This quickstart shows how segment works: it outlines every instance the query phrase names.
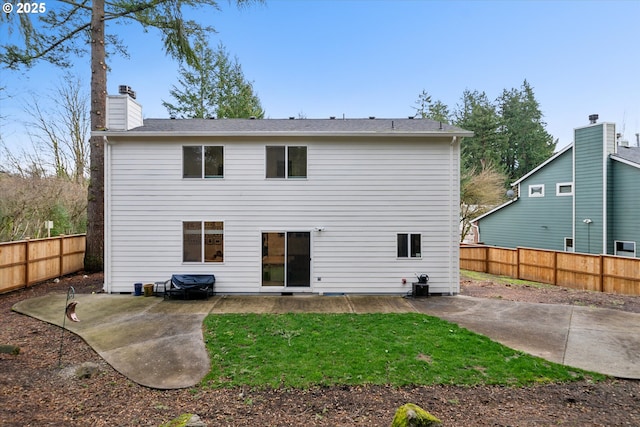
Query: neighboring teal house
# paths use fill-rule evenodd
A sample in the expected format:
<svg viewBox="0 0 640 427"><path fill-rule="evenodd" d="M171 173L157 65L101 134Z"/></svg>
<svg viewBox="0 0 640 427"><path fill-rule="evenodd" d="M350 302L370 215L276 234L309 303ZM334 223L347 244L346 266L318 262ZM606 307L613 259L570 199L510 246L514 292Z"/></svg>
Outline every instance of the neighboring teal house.
<svg viewBox="0 0 640 427"><path fill-rule="evenodd" d="M574 129L574 143L566 147L533 170L512 184L514 196L510 201L475 219L477 243L502 247L525 247L586 253L640 257L638 245L640 241L640 148L618 145L614 123L596 123L597 115L589 116L591 125Z"/></svg>

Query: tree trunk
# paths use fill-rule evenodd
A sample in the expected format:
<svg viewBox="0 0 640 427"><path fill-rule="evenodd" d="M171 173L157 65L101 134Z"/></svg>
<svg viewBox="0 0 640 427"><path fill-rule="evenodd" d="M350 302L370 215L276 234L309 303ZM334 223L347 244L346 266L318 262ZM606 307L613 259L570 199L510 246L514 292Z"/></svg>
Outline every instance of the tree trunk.
<svg viewBox="0 0 640 427"><path fill-rule="evenodd" d="M88 219L84 265L86 271L102 271L104 266L104 144L103 137L91 136L90 141L90 181L88 191L88 200L87 213ZM92 131L106 129L106 98L107 94L106 79L106 55L104 37L105 28L104 13L105 7L104 0L94 0L92 4L91 37L91 105L90 119Z"/></svg>

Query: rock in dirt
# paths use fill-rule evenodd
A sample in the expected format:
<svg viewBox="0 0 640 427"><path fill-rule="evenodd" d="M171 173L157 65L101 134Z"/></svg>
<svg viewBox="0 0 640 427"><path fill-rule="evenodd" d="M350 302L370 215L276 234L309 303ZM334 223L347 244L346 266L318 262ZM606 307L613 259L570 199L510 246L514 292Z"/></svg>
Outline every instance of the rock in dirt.
<svg viewBox="0 0 640 427"><path fill-rule="evenodd" d="M197 414L190 414L186 413L188 414L183 414L167 423L160 426L161 427L208 427L200 418Z"/></svg>
<svg viewBox="0 0 640 427"><path fill-rule="evenodd" d="M10 354L14 355L18 355L20 352L20 348L17 346L0 344L0 353Z"/></svg>
<svg viewBox="0 0 640 427"><path fill-rule="evenodd" d="M432 427L439 426L443 423L438 419L420 407L414 404L409 403L402 406L396 411L391 427Z"/></svg>

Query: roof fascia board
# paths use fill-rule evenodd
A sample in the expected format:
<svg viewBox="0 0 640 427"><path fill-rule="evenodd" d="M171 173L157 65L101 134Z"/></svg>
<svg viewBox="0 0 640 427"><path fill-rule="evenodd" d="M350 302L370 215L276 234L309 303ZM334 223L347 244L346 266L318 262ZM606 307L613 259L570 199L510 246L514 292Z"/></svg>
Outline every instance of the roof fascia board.
<svg viewBox="0 0 640 427"><path fill-rule="evenodd" d="M515 202L519 199L515 198L508 201L477 217L469 221L472 223L476 222L485 217Z"/></svg>
<svg viewBox="0 0 640 427"><path fill-rule="evenodd" d="M610 157L611 159L628 165L640 169L640 164L618 156L614 154L611 154Z"/></svg>
<svg viewBox="0 0 640 427"><path fill-rule="evenodd" d="M174 131L143 131L139 132L133 131L95 131L90 134L93 136L105 136L110 138L149 137L157 138L160 137L259 137L283 137L287 136L292 137L304 137L308 136L321 137L325 136L330 137L364 136L383 137L388 137L393 136L398 137L472 137L474 132L371 132L367 131L345 132L291 132L283 131L261 132L210 132L188 131L172 132Z"/></svg>

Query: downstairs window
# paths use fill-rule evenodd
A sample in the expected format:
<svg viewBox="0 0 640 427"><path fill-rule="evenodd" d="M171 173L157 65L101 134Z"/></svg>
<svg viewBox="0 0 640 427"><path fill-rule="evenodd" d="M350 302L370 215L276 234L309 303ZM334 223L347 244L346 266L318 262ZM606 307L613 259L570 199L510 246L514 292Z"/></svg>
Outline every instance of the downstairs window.
<svg viewBox="0 0 640 427"><path fill-rule="evenodd" d="M205 221L188 221L183 223L183 262L216 263L220 263L224 261L224 229L223 222L217 221L213 222Z"/></svg>
<svg viewBox="0 0 640 427"><path fill-rule="evenodd" d="M397 258L421 258L421 234L399 233L397 236Z"/></svg>

